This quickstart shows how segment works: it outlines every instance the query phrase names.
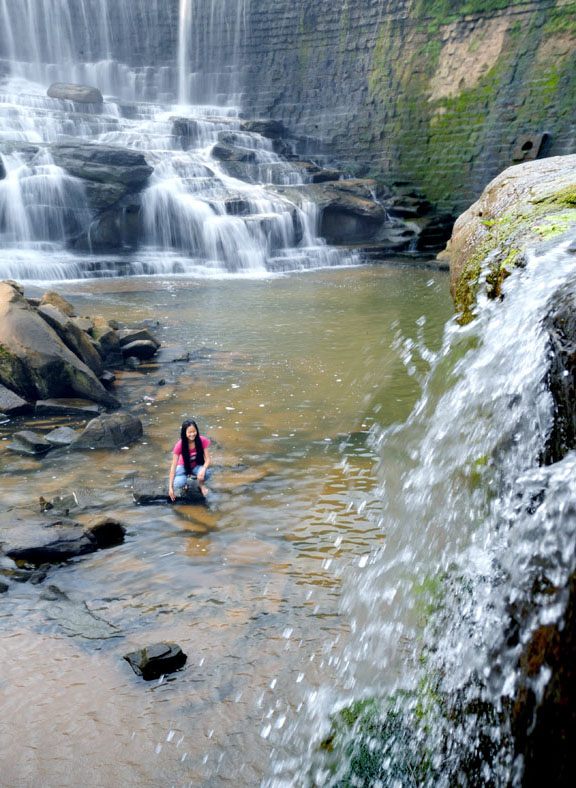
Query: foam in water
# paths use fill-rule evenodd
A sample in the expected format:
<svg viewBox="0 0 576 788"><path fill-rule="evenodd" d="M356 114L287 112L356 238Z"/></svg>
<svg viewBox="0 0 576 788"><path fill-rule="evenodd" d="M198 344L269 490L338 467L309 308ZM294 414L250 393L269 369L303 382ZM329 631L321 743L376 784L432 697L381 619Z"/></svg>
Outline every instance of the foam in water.
<svg viewBox="0 0 576 788"><path fill-rule="evenodd" d="M302 711L272 742L281 752L265 788L356 785L403 786L520 786L523 759L514 753L510 713L521 678L540 699L551 673L546 667L530 678L520 673L518 662L523 647L540 626L559 622L565 609L568 580L575 569L576 508L573 503L576 451L550 466L540 464L553 422L553 400L546 384L550 342L543 321L562 290L576 288L574 256L563 247L531 259L525 270L516 270L504 285L503 303L483 302L478 318L466 327L448 326L442 351L433 359L421 399L406 423L373 435L381 453L383 547L352 570L341 607L354 633L339 660L340 685L307 690ZM402 346L408 362L416 347L407 341Z"/></svg>

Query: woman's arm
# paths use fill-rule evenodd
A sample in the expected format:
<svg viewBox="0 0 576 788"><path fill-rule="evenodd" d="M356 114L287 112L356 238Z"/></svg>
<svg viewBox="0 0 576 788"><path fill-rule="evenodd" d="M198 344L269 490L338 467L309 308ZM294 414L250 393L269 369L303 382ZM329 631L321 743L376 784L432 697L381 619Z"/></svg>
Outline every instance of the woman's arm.
<svg viewBox="0 0 576 788"><path fill-rule="evenodd" d="M204 452L204 464L198 472L197 477L199 482L203 482L205 477L206 471L211 463L211 459L208 451L205 447Z"/></svg>
<svg viewBox="0 0 576 788"><path fill-rule="evenodd" d="M172 460L169 477L169 496L172 501L176 500L175 499L173 485L176 469L179 457L179 455L174 454Z"/></svg>

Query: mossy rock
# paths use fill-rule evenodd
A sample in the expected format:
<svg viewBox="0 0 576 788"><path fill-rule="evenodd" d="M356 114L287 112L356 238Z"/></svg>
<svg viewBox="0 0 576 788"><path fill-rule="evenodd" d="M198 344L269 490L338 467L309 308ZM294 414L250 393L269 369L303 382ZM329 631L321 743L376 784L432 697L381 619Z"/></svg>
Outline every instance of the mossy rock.
<svg viewBox="0 0 576 788"><path fill-rule="evenodd" d="M455 225L451 240L440 258L449 262L451 274L450 287L460 322L467 323L475 317L478 296L483 290L489 298L500 298L502 291L502 283L514 268L525 265L529 250L536 250L576 230L576 155L532 161L506 169L486 187L479 200L460 216Z"/></svg>

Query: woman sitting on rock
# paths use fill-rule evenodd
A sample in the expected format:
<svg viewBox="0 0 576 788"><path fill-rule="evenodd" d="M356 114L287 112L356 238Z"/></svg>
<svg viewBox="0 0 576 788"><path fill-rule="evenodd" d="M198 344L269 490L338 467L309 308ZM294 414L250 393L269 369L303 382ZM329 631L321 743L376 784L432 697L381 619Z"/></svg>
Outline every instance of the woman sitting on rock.
<svg viewBox="0 0 576 788"><path fill-rule="evenodd" d="M169 494L171 501L175 500L175 491L179 493L187 489L188 477L192 476L197 478L202 495L206 495L208 491L204 483L210 476L209 466L211 461L207 448L211 442L208 438L200 435L196 422L192 420L187 420L182 423L181 430L181 437L174 447L169 479Z"/></svg>

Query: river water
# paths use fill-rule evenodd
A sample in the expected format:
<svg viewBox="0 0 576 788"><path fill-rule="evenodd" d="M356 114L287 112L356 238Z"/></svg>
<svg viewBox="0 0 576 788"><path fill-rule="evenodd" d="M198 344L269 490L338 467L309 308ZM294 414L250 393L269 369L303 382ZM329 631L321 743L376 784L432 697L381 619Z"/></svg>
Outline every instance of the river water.
<svg viewBox="0 0 576 788"><path fill-rule="evenodd" d="M54 570L42 585L12 583L0 609L3 710L0 737L4 758L2 783L12 788L126 786L256 786L270 773L277 737L300 708L308 691L342 680L336 668L351 626L340 602L342 581L388 538L382 526L382 493L377 461L391 468L399 461L394 449L384 456L371 440L382 428L406 419L420 393L420 384L451 312L445 273L399 266L345 268L255 279L138 278L59 282L56 288L74 303L79 314L100 314L132 324L145 320L159 321L156 333L165 345L181 345L192 354L190 362L147 366L119 373L116 388L121 400L144 420L144 439L126 450L85 454L52 453L40 461L21 458L6 449L9 434L26 420L1 425L3 507L15 507L74 488L83 491L87 506L80 521L104 510L126 523L130 532L123 546L72 561ZM135 507L129 490L135 473L165 479L181 420L192 414L213 444L214 479L210 507ZM143 683L121 658L129 650L163 640L178 642L189 657L185 669L161 682ZM52 583L120 630L113 639L90 639L74 633L74 625L59 619L40 595ZM27 283L27 296L45 288ZM53 422L34 426L47 431Z"/></svg>

